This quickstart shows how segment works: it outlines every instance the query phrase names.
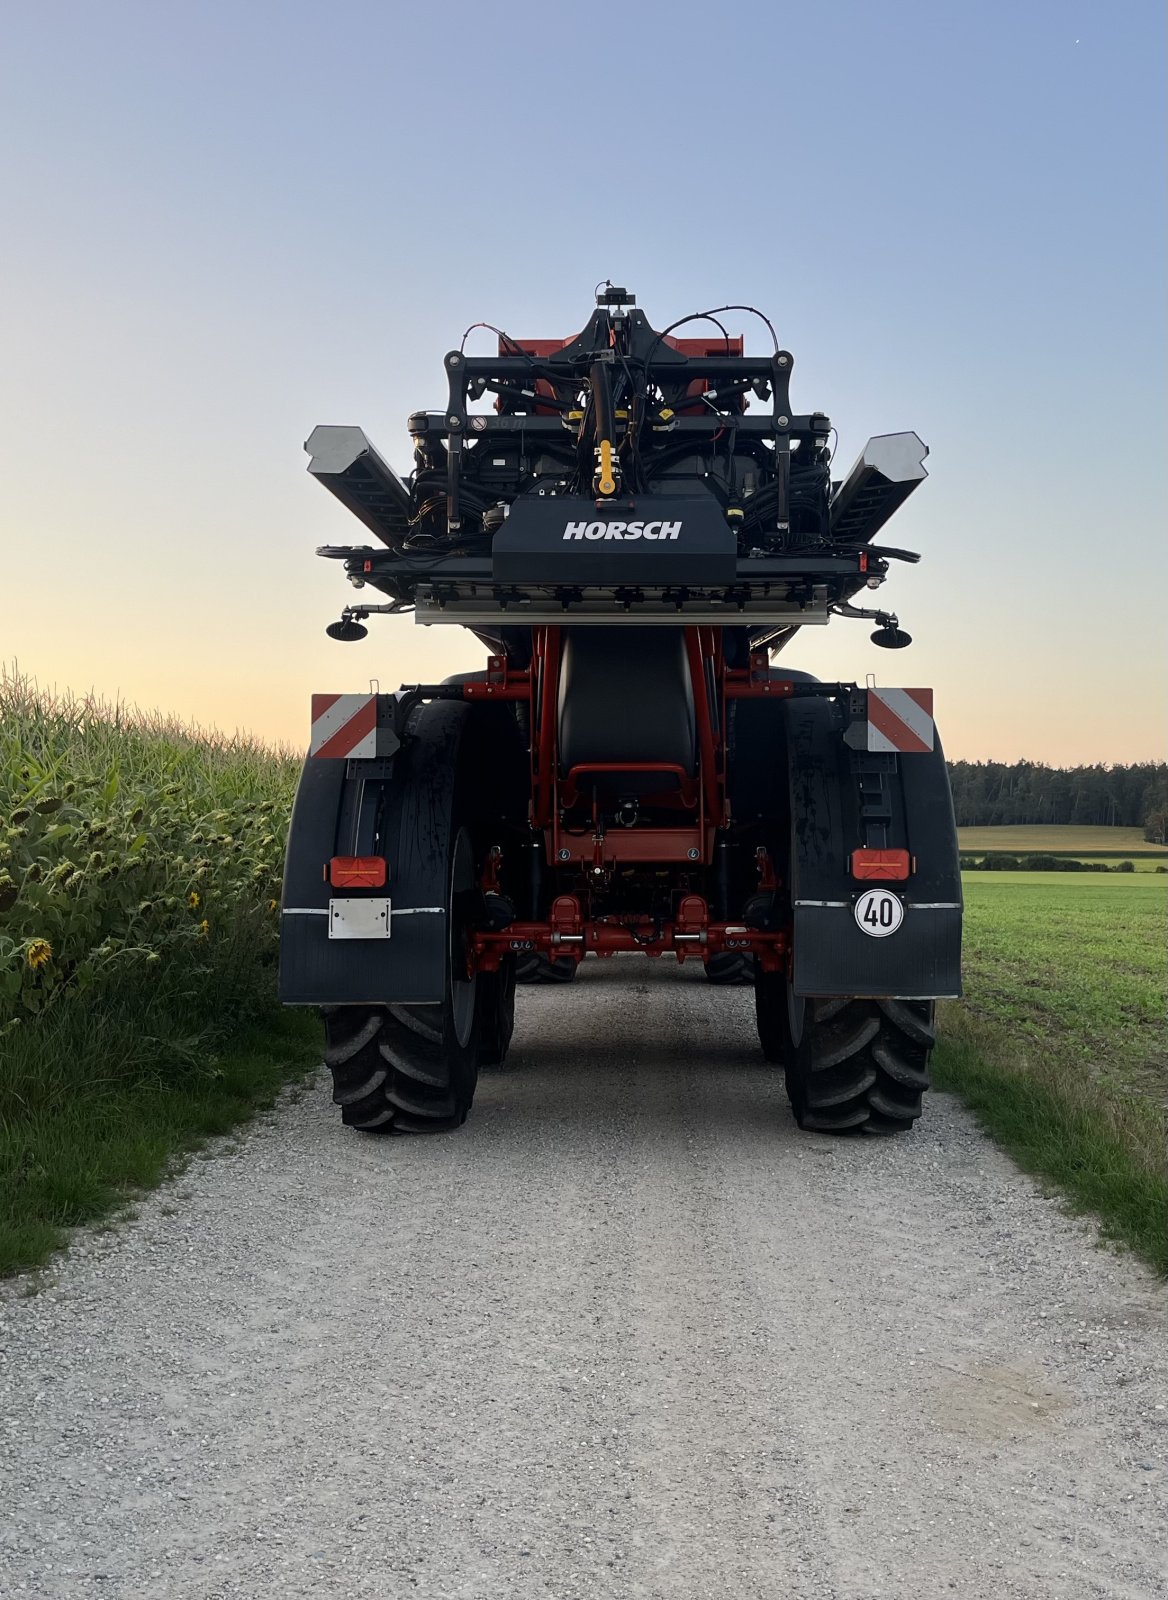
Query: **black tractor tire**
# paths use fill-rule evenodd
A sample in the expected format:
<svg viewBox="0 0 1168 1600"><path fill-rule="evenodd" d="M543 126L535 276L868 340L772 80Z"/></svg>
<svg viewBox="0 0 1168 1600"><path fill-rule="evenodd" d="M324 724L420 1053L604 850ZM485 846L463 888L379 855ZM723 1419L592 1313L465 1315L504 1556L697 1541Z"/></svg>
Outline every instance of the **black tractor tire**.
<svg viewBox="0 0 1168 1600"><path fill-rule="evenodd" d="M507 1055L513 1034L515 1017L516 959L513 954L503 959L497 972L479 974L478 983L483 990L482 1016L480 1032L479 1059L480 1067L502 1065Z"/></svg>
<svg viewBox="0 0 1168 1600"><path fill-rule="evenodd" d="M576 978L577 963L573 957L550 957L538 952L521 953L517 958L516 977L518 982L523 984L546 983L570 983Z"/></svg>
<svg viewBox="0 0 1168 1600"><path fill-rule="evenodd" d="M334 1097L346 1125L369 1133L408 1133L441 1132L463 1124L473 1101L482 1050L498 1049L504 1029L496 986L485 985L479 976L466 976L464 940L478 897L473 850L466 829L459 829L452 840L449 873L447 975L444 996L440 1004L336 1007L323 1010L326 1034L325 1063L333 1073ZM493 1026L495 1036L484 1045L484 1025Z"/></svg>
<svg viewBox="0 0 1168 1600"><path fill-rule="evenodd" d="M758 973L755 988L758 1035L765 1058L783 1066L787 1095L799 1127L812 1132L890 1134L909 1130L921 1114L923 1093L929 1088L928 1064L935 1038L934 1001L843 998L805 1000L794 996L785 973Z"/></svg>
<svg viewBox="0 0 1168 1600"><path fill-rule="evenodd" d="M748 985L754 981L754 960L750 951L723 951L710 956L705 965L705 976L710 983L721 986Z"/></svg>

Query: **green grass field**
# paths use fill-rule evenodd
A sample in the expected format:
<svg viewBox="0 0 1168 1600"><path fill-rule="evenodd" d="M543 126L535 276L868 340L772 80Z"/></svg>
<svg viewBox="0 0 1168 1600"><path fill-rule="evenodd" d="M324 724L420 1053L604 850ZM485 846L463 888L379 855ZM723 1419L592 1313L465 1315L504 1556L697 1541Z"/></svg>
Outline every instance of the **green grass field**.
<svg viewBox="0 0 1168 1600"><path fill-rule="evenodd" d="M142 1071L124 1061L125 1046L148 1035L154 1019L141 1009L131 1014L99 1014L87 1024L72 1013L10 1042L0 1061L0 1277L41 1265L68 1241L68 1230L123 1213L136 1196L180 1168L185 1158L273 1103L280 1090L306 1075L319 1061L319 1025L315 1013L274 1012L257 1027L232 1029L218 1046L207 1044L197 1066L161 1063L164 1070Z"/></svg>
<svg viewBox="0 0 1168 1600"><path fill-rule="evenodd" d="M1145 840L1140 828L1127 828L1026 825L1016 826L970 827L959 829L959 842L962 853L977 855L987 852L1021 855L1039 852L1077 856L1083 859L1105 859L1142 856L1158 858L1168 864L1168 846L1157 846Z"/></svg>
<svg viewBox="0 0 1168 1600"><path fill-rule="evenodd" d="M956 1090L973 1106L991 1133L1028 1169L1054 1182L1078 1206L1098 1213L1109 1233L1135 1247L1162 1272L1168 1272L1168 968L1165 939L1168 879L1146 875L1071 876L1058 873L976 873L965 874L965 1000L944 1006L937 1062L937 1084Z"/></svg>
<svg viewBox="0 0 1168 1600"><path fill-rule="evenodd" d="M1067 856L1087 864L1101 864L1113 870L1119 860L1131 861L1136 873L1164 876L1168 860L1162 853L1151 855L1140 855L1126 852L1119 855L1092 855L1079 852L1046 852L1061 858Z"/></svg>
<svg viewBox="0 0 1168 1600"><path fill-rule="evenodd" d="M985 873L978 871L963 874L963 884L976 893L984 885L988 890L1000 887L1062 889L1115 896L1106 903L1116 911L1133 903L1126 897L1131 894L1155 896L1158 892L1160 904L1168 900L1168 876L1152 874L1068 874L1061 872L1015 872ZM1032 902L1045 909L1050 903L1045 895ZM970 899L967 891L966 908L970 912ZM1148 905L1156 905L1155 898L1148 900Z"/></svg>

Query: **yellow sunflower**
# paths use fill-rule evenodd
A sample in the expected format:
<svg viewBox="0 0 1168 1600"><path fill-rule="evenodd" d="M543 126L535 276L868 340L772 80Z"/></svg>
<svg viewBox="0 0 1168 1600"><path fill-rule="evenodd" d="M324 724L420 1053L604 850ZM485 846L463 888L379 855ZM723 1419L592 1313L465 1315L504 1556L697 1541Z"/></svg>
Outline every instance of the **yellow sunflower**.
<svg viewBox="0 0 1168 1600"><path fill-rule="evenodd" d="M34 970L38 970L48 964L53 954L51 945L48 940L42 938L32 939L27 947L25 958L28 967Z"/></svg>

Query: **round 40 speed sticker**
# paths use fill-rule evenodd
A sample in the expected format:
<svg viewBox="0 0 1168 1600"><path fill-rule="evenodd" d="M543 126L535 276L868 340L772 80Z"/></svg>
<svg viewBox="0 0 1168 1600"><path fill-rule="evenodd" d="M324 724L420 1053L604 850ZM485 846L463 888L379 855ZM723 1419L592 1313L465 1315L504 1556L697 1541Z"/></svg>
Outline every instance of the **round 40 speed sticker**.
<svg viewBox="0 0 1168 1600"><path fill-rule="evenodd" d="M886 889L870 889L861 895L855 905L854 913L856 922L863 932L873 937L881 938L895 933L901 925L904 915L904 904L896 894Z"/></svg>

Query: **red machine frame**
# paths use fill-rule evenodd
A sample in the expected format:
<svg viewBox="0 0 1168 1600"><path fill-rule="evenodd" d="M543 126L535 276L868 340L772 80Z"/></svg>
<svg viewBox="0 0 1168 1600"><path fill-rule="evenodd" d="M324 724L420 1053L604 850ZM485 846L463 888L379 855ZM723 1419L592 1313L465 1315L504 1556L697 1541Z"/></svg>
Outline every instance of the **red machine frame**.
<svg viewBox="0 0 1168 1600"><path fill-rule="evenodd" d="M753 652L746 670L726 666L721 628L693 625L683 628L693 693L697 739L697 777L676 766L657 762L587 763L560 774L556 736L562 630L551 626L534 628L531 667L515 670L502 655L489 657L486 680L462 685L463 698L471 701L514 700L527 702L531 716L531 826L542 834L550 868L604 877L616 867L638 865L701 869L713 866L716 834L731 821L726 782L726 729L728 701L744 698L781 698L791 694L791 683L770 678L767 651ZM575 893L554 897L547 922L513 922L503 930L475 932L469 939L468 968L492 972L510 951L532 951L579 960L588 951L604 957L623 951L701 959L725 951L749 951L765 971L785 970L791 951L788 931L764 932L739 923L715 922L702 894L685 892L671 921L621 914L591 917ZM581 800L580 780L592 774L657 772L676 780L677 825L603 829L593 803L594 828L591 835L563 828L562 809ZM770 854L762 847L756 852L760 892L778 888ZM482 887L487 894L498 890L500 861L493 853L484 869Z"/></svg>

